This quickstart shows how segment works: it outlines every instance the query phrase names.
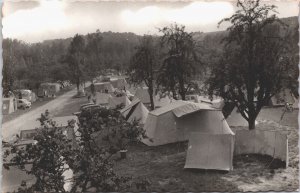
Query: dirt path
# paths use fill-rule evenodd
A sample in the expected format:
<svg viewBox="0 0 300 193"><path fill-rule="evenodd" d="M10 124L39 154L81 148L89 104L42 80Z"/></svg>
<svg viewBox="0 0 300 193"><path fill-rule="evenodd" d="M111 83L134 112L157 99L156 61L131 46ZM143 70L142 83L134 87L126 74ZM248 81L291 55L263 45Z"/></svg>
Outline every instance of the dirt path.
<svg viewBox="0 0 300 193"><path fill-rule="evenodd" d="M19 133L21 129L22 130L27 129L32 129L36 127L38 123L36 119L40 117L41 113L44 113L47 108L50 112L56 112L63 108L68 101L77 93L76 89L74 89L64 94L49 102L42 106L16 118L11 121L5 122L2 126L2 139L5 141L9 141L14 138L14 135Z"/></svg>

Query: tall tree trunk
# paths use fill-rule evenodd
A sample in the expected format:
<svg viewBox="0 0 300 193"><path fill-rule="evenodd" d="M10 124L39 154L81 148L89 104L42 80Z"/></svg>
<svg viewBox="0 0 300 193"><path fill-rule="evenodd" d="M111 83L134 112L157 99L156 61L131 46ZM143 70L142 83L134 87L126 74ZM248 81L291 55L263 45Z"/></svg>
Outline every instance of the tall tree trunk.
<svg viewBox="0 0 300 193"><path fill-rule="evenodd" d="M77 91L77 93L79 93L79 89L80 85L79 77L76 81Z"/></svg>
<svg viewBox="0 0 300 193"><path fill-rule="evenodd" d="M155 108L153 97L153 87L151 83L149 86L148 92L150 97L151 109L152 110L156 109Z"/></svg>
<svg viewBox="0 0 300 193"><path fill-rule="evenodd" d="M186 94L184 86L184 84L183 80L179 80L179 85L180 89L179 87L179 93L181 97L182 100L185 100L185 96Z"/></svg>
<svg viewBox="0 0 300 193"><path fill-rule="evenodd" d="M249 126L249 130L254 130L255 128L255 118L251 117L250 116L248 122Z"/></svg>

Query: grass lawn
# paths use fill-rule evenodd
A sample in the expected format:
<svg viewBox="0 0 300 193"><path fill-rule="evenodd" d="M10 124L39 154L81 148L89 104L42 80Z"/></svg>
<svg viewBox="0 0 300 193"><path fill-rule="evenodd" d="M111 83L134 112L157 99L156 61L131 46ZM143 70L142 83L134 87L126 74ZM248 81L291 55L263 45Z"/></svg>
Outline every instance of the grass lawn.
<svg viewBox="0 0 300 193"><path fill-rule="evenodd" d="M23 110L24 109L19 109L16 111L12 113L7 115L3 115L2 123L4 123L12 120L22 115L39 107L51 101L56 98L49 97L50 98L44 98L40 100L39 98L34 102L32 103L31 108ZM74 87L73 85L72 87L66 88L63 89L59 91L56 95L56 97L57 97L75 88Z"/></svg>
<svg viewBox="0 0 300 193"><path fill-rule="evenodd" d="M259 122L256 128L267 129L274 129L288 131L289 149L289 168L272 169L269 165L272 161L272 157L257 155L244 155L234 156L233 165L233 171L228 172L205 170L189 170L183 169L185 163L187 143L170 144L156 147L149 147L143 144L131 145L128 149L128 154L126 159L116 161L115 169L118 174L128 176L132 176L134 181L138 182L142 179L146 179L150 181L150 185L146 191L169 191L173 192L184 191L247 191L296 191L299 187L298 177L299 173L298 162L299 162L298 139L298 126L297 121L298 110L291 113L287 113L284 117L282 121L278 121L280 118L283 108L269 108L263 110L258 118ZM281 125L282 122L285 124Z"/></svg>

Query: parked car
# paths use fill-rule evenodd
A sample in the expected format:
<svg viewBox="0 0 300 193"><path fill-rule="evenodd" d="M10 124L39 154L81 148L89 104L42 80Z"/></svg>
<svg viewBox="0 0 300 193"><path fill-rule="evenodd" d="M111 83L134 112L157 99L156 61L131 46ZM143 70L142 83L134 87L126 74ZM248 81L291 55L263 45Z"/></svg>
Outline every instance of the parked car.
<svg viewBox="0 0 300 193"><path fill-rule="evenodd" d="M32 107L31 106L31 102L27 101L29 100L23 99L17 99L17 108L24 109Z"/></svg>

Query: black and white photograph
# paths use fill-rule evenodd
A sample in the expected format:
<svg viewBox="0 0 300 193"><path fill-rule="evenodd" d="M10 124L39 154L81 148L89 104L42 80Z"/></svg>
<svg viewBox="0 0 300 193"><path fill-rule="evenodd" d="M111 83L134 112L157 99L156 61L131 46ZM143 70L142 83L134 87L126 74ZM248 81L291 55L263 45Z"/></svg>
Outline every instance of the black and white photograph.
<svg viewBox="0 0 300 193"><path fill-rule="evenodd" d="M299 0L191 0L187 1L161 0L3 0L1 17L2 31L1 45L2 95L1 134L2 140L1 153L2 159L1 192L207 192L299 192L299 127L298 122L299 100Z"/></svg>

